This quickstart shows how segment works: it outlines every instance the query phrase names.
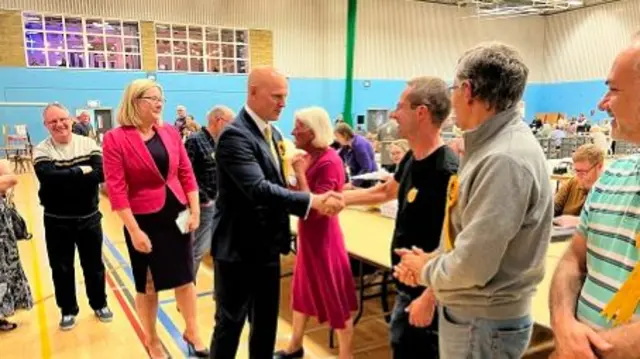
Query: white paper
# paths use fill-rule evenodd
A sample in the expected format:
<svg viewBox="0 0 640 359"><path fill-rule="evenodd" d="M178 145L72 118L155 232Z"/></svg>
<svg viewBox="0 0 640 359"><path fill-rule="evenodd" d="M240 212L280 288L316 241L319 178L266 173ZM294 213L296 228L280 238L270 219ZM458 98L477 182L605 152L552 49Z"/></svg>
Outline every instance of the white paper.
<svg viewBox="0 0 640 359"><path fill-rule="evenodd" d="M384 180L388 178L391 174L385 170L383 169L378 170L378 171L360 175L353 176L351 179L354 180Z"/></svg>
<svg viewBox="0 0 640 359"><path fill-rule="evenodd" d="M187 224L191 214L189 209L187 209L181 212L180 212L176 220L176 223L180 231L184 234L188 233L188 231Z"/></svg>

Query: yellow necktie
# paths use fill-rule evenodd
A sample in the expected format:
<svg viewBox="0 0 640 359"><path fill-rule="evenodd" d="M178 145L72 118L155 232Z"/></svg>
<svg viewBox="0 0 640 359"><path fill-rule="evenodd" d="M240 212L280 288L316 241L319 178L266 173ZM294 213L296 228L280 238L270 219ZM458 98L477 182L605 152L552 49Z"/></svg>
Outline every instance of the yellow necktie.
<svg viewBox="0 0 640 359"><path fill-rule="evenodd" d="M273 158L276 163L278 163L278 154L273 141L272 134L272 130L270 126L266 126L264 133L265 137L266 140L269 145Z"/></svg>

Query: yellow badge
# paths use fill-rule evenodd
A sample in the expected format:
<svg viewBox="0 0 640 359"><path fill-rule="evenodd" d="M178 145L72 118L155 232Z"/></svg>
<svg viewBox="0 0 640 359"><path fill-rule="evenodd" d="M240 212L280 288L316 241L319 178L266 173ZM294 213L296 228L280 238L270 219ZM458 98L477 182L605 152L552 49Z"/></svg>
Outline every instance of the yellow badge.
<svg viewBox="0 0 640 359"><path fill-rule="evenodd" d="M408 192L406 197L408 203L413 203L417 197L418 191L415 187L412 187Z"/></svg>

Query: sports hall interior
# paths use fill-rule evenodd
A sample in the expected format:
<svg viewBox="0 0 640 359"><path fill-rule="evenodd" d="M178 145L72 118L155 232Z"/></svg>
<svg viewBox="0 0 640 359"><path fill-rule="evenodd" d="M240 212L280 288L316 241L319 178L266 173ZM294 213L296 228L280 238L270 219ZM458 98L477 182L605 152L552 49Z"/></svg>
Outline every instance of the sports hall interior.
<svg viewBox="0 0 640 359"><path fill-rule="evenodd" d="M468 48L480 42L495 40L515 46L523 56L530 71L520 110L546 153L553 189L569 175L557 171L581 143L592 142L591 133L603 131L608 148L607 113L597 110L597 103L607 90L605 80L614 56L640 28L640 0L504 1L515 7L508 11L489 0L213 0L56 0L0 0L0 123L2 127L1 152L20 179L11 196L34 238L18 243L20 258L34 297L34 307L11 318L19 328L0 335L0 358L147 358L133 299L135 289L121 222L104 194L100 196L108 302L115 318L111 324L100 325L87 304L81 267L76 256L76 287L80 311L77 328L68 332L61 331L44 241L43 212L38 199L39 184L32 167L32 148L49 136L42 119L42 108L55 101L67 107L73 116L88 113L98 142L116 123L117 108L126 84L138 78L156 79L165 88L164 120L173 124L178 106L184 106L197 123L204 126L206 112L217 103L239 111L245 102L248 71L260 65L274 66L288 77L289 97L277 125L286 138L291 139L294 111L312 105L324 107L333 119L340 118L374 141L379 163L389 161L387 146L391 140L376 133L380 127L386 125L407 80L418 75L433 75L452 82L458 57ZM393 214L369 207L346 209L339 215L347 249L352 260L375 267L375 272L355 278L359 302L354 338L354 358L390 358L388 319L394 300L393 284L385 285L390 277L389 247L393 229ZM539 285L533 304L535 331L525 358L545 358L554 349L548 309L549 283L556 264L568 244L569 235L552 239L546 259L546 276ZM174 358L187 358L187 348L181 337L184 325L171 290L161 294L157 328L165 349ZM198 322L207 343L214 327L213 264L208 255L201 266L196 280ZM282 256L281 298L276 348L285 348L291 332L291 273L296 254ZM336 342L328 327L312 321L305 333L305 349L307 358L337 358ZM592 130L566 136L556 147L548 137L557 125L587 120ZM609 150L607 159L637 151L633 146L619 143L615 152ZM237 358L248 358L248 330L245 326ZM458 135L453 120L442 132L447 142ZM516 8L530 2L529 12Z"/></svg>

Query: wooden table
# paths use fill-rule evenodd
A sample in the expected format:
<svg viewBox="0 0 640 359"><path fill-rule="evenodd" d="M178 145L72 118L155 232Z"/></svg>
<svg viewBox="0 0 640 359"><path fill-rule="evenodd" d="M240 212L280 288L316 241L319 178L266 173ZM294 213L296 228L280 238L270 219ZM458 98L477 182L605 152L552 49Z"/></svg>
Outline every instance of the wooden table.
<svg viewBox="0 0 640 359"><path fill-rule="evenodd" d="M345 245L350 256L383 269L391 271L391 244L395 221L391 218L384 217L376 212L347 208L338 216L345 239ZM551 278L561 255L567 247L570 234L565 231L558 231L554 229L552 233L552 239L546 256L545 269L545 276L543 280L538 286L536 293L533 299L532 312L535 321L546 328L550 328L549 320L548 299ZM297 220L292 217L292 229L297 228Z"/></svg>

